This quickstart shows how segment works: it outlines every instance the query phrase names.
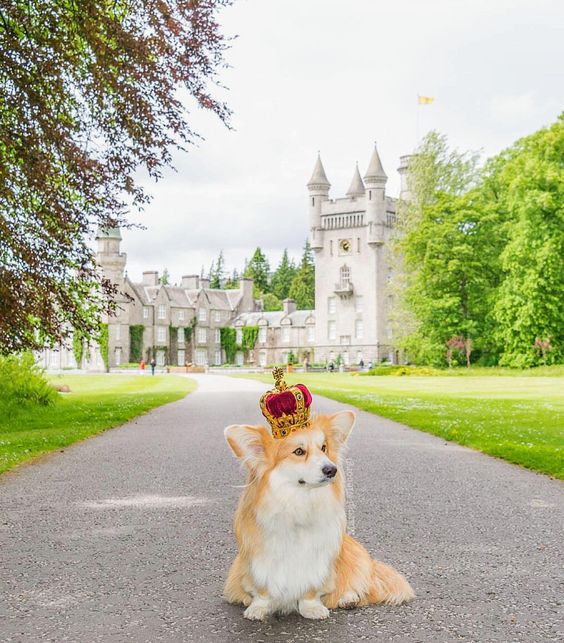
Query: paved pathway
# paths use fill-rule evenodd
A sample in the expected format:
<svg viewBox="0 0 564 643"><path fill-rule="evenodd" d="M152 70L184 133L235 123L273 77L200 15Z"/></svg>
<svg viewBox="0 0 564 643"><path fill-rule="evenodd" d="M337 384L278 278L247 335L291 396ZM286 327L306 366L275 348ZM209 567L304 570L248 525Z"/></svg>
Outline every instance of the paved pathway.
<svg viewBox="0 0 564 643"><path fill-rule="evenodd" d="M348 456L351 528L372 553L400 568L412 582L419 597L413 604L396 608L376 607L334 613L326 622L308 622L296 616L259 623L244 621L241 608L226 605L221 598L222 583L235 549L230 523L243 478L223 439L222 430L229 422L259 422L258 397L265 387L255 382L211 375L198 377L199 389L184 400L163 407L132 422L0 477L0 641L155 642L363 641L504 641L561 641L562 566L561 543L563 484L360 411ZM335 411L343 406L319 397L315 402L318 411Z"/></svg>

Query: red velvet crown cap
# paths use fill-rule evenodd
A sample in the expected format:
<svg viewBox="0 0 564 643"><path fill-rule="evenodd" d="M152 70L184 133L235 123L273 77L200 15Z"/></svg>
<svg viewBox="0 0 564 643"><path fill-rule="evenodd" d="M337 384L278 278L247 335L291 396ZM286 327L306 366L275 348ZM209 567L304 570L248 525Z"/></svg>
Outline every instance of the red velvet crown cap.
<svg viewBox="0 0 564 643"><path fill-rule="evenodd" d="M295 395L289 390L288 390L277 393L273 393L267 396L265 400L265 404L268 411L273 417L278 418L284 415L290 415L296 412L297 408L297 403ZM306 408L310 407L312 400L312 395L304 384L296 384L295 387L301 390L304 396L304 404Z"/></svg>

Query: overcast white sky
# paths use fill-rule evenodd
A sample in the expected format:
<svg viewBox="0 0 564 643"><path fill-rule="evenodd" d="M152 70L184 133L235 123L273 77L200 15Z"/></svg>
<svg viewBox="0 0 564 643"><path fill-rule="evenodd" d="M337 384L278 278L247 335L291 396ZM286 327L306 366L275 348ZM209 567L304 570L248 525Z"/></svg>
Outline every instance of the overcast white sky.
<svg viewBox="0 0 564 643"><path fill-rule="evenodd" d="M238 0L221 15L226 34L238 36L226 57L231 66L221 77L230 90L225 95L234 113L230 132L213 115L194 111L191 122L205 138L198 147L175 155L176 172L168 172L160 182L147 187L155 198L143 214L133 218L145 224L146 230L124 230L122 249L127 252L129 277L139 279L143 270L168 268L174 282L184 274L199 273L223 248L229 270L240 267L258 244L266 251L274 268L285 246L297 258L307 234L307 184L319 149L335 197L345 194L357 160L364 175L375 139L388 177L388 193L397 195L399 182L396 170L400 155L411 152L416 144L417 93L436 97L434 105L420 107L420 135L432 127L448 135L451 144L464 149L481 149L490 157L520 137L554 121L564 106L564 2L557 0Z"/></svg>

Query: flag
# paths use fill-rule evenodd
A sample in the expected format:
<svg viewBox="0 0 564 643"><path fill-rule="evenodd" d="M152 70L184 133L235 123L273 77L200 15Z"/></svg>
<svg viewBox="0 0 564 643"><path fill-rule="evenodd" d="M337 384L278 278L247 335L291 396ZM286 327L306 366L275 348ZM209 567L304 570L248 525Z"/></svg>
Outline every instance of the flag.
<svg viewBox="0 0 564 643"><path fill-rule="evenodd" d="M431 104L433 103L435 99L434 97L418 95L418 104L420 105Z"/></svg>

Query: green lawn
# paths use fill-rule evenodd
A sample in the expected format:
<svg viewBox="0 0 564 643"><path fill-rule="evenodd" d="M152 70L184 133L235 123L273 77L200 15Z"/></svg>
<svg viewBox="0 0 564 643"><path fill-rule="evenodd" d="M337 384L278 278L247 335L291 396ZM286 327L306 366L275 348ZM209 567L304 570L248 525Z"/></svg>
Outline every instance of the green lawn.
<svg viewBox="0 0 564 643"><path fill-rule="evenodd" d="M70 393L60 394L55 404L49 407L27 406L22 408L15 414L8 416L0 412L0 473L37 455L65 447L77 441L121 424L153 408L182 398L196 387L195 381L186 378L173 376L134 376L117 375L64 375L49 377L50 381L58 385L66 384L72 389Z"/></svg>
<svg viewBox="0 0 564 643"><path fill-rule="evenodd" d="M418 429L541 472L564 479L564 377L490 376L386 377L320 373L316 374L296 374L287 376L287 382L304 382L313 392L397 421ZM261 375L254 377L270 384L273 378Z"/></svg>

